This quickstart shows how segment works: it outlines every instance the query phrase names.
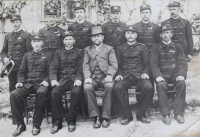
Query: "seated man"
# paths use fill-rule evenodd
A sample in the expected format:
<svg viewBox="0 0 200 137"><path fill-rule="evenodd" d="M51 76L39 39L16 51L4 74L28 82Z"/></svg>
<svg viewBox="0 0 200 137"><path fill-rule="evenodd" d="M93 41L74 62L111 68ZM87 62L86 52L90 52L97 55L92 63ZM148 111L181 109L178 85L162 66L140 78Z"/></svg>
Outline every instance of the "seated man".
<svg viewBox="0 0 200 137"><path fill-rule="evenodd" d="M174 84L175 88L176 95L175 100L175 105L174 109L175 119L176 119L178 123L184 123L184 119L183 115L185 102L186 90L185 80L187 72L187 62L185 56L184 51L181 45L177 43L171 41L172 35L173 37L173 32L172 28L170 24L166 24L161 26L160 31L160 36L162 40L163 41L158 44L154 45L151 56L150 63L151 68L153 76L156 81L158 95L158 99L161 112L161 113L163 117L163 123L168 125L171 123L170 116L170 111L168 102L167 89L168 83L170 83Z"/></svg>
<svg viewBox="0 0 200 137"><path fill-rule="evenodd" d="M56 133L60 129L62 128L62 96L64 92L70 90L71 92L71 100L70 107L67 120L68 124L68 130L69 132L73 132L75 130L76 120L77 109L77 105L79 101L80 95L82 89L81 84L82 86L82 62L83 50L75 48L73 46L75 42L74 36L73 32L69 31L71 32L65 32L63 35L63 42L65 46L65 49L61 49L56 51L51 63L49 73L49 78L51 82L51 86L53 87L51 94L52 115L52 119L53 127L51 131L52 134Z"/></svg>
<svg viewBox="0 0 200 137"><path fill-rule="evenodd" d="M10 95L10 100L12 116L13 123L14 125L18 125L16 130L13 134L13 136L17 136L21 134L21 132L25 131L26 129L23 118L23 99L27 99L25 98L30 94L36 94L35 107L35 109L33 117L33 124L32 135L36 135L40 133L40 127L43 117L44 113L45 101L47 96L49 83L49 78L48 78L50 62L51 62L52 55L50 52L46 51L42 48L43 44L43 37L39 35L34 35L31 42L33 49L32 51L26 53L23 58L20 68L17 75L17 81L16 88Z"/></svg>
<svg viewBox="0 0 200 137"><path fill-rule="evenodd" d="M117 71L118 67L117 61L114 49L110 46L103 43L104 36L102 30L100 26L96 26L91 28L91 39L93 43L93 45L89 45L91 46L85 48L84 51L83 71L84 79L85 77L84 87L84 91L88 105L88 111L89 117L94 117L95 119L93 126L95 128L100 128L101 126L101 117L102 119L102 127L106 128L110 125L111 109L111 96L114 83L113 78L115 75ZM103 97L102 109L102 113L101 114L97 104L95 92L96 89L100 88L101 86L103 89L103 93L105 94Z"/></svg>
<svg viewBox="0 0 200 137"><path fill-rule="evenodd" d="M153 92L153 88L151 83L149 79L150 70L149 53L148 48L143 44L136 42L137 35L138 31L135 27L131 26L127 26L126 30L125 31L125 37L127 41L126 43L118 47L116 53L119 67L118 70L115 80L119 82L117 82L114 87L113 94L113 96L117 102L116 104L115 104L118 109L118 113L120 113L122 117L121 124L123 125L127 125L130 121L134 120L131 112L129 109L128 99L127 101L126 96L128 90L131 86L136 85L141 93L138 98L138 103L139 107L136 114L137 120L139 120L143 122L144 123L150 123L150 120L146 117L145 113L150 103Z"/></svg>

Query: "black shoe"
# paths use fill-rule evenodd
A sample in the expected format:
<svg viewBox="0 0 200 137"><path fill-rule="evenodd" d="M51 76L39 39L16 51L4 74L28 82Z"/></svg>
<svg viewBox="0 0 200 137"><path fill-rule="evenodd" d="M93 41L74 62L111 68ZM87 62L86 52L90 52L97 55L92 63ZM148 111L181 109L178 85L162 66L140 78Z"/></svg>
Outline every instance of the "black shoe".
<svg viewBox="0 0 200 137"><path fill-rule="evenodd" d="M137 116L137 120L142 122L143 123L150 123L151 121L149 118Z"/></svg>
<svg viewBox="0 0 200 137"><path fill-rule="evenodd" d="M129 122L133 120L133 117L131 115L130 117L126 117L122 118L121 123L122 125L126 125L130 123Z"/></svg>
<svg viewBox="0 0 200 137"><path fill-rule="evenodd" d="M95 117L95 120L93 126L95 128L100 128L101 126L101 124L100 117Z"/></svg>
<svg viewBox="0 0 200 137"><path fill-rule="evenodd" d="M163 123L167 125L170 125L171 124L171 120L169 116L170 115L164 115L163 118Z"/></svg>
<svg viewBox="0 0 200 137"><path fill-rule="evenodd" d="M58 132L60 128L61 129L63 127L56 125L54 127L53 125L52 131L51 129L50 133L54 134Z"/></svg>
<svg viewBox="0 0 200 137"><path fill-rule="evenodd" d="M103 128L108 128L110 126L110 122L109 119L107 119L103 118L102 125Z"/></svg>
<svg viewBox="0 0 200 137"><path fill-rule="evenodd" d="M179 124L183 124L185 121L184 117L181 115L175 115L175 118Z"/></svg>
<svg viewBox="0 0 200 137"><path fill-rule="evenodd" d="M26 130L26 128L25 124L21 124L17 126L17 128L12 135L15 136L19 136L22 132Z"/></svg>
<svg viewBox="0 0 200 137"><path fill-rule="evenodd" d="M68 127L68 131L71 132L75 131L76 127L74 124L69 124Z"/></svg>
<svg viewBox="0 0 200 137"><path fill-rule="evenodd" d="M38 135L40 132L40 127L38 126L33 126L32 133L32 135Z"/></svg>

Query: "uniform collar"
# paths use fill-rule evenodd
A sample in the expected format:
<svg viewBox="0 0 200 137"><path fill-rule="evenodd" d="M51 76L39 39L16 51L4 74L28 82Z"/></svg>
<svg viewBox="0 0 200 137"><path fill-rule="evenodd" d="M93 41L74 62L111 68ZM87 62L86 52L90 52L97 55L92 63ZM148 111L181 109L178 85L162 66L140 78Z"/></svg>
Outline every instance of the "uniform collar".
<svg viewBox="0 0 200 137"><path fill-rule="evenodd" d="M181 21L181 17L180 16L176 18L170 17L171 22L172 21Z"/></svg>
<svg viewBox="0 0 200 137"><path fill-rule="evenodd" d="M163 48L169 45L169 46L174 48L175 47L174 42L171 41L168 45L166 42L162 41L161 44L162 42L161 47Z"/></svg>
<svg viewBox="0 0 200 137"><path fill-rule="evenodd" d="M137 46L138 42L136 40L135 43L133 45L129 45L127 42L125 46L127 47L125 48L133 47Z"/></svg>
<svg viewBox="0 0 200 137"><path fill-rule="evenodd" d="M64 48L62 53L69 53L74 52L75 48L73 46L72 48L68 50L65 48Z"/></svg>
<svg viewBox="0 0 200 137"><path fill-rule="evenodd" d="M13 32L16 32L14 33L21 31L22 30L21 25L19 29L15 31L14 29Z"/></svg>
<svg viewBox="0 0 200 137"><path fill-rule="evenodd" d="M84 22L80 23L79 24L77 20L76 23L76 25L79 26L85 26L87 22L86 21L85 19Z"/></svg>
<svg viewBox="0 0 200 137"><path fill-rule="evenodd" d="M78 19L77 22L79 24L81 24L85 22L85 19L80 21Z"/></svg>
<svg viewBox="0 0 200 137"><path fill-rule="evenodd" d="M36 52L33 50L31 52L32 56L34 54L40 54L41 55L44 51L43 47L40 51Z"/></svg>
<svg viewBox="0 0 200 137"><path fill-rule="evenodd" d="M140 22L142 26L149 25L147 26L151 26L151 22L150 21L146 23L142 21Z"/></svg>
<svg viewBox="0 0 200 137"><path fill-rule="evenodd" d="M120 20L117 22L113 22L112 20L110 21L111 25L116 25L120 26L121 22Z"/></svg>
<svg viewBox="0 0 200 137"><path fill-rule="evenodd" d="M54 26L47 25L47 29L49 30L50 29L55 29L59 26L56 24L52 25Z"/></svg>
<svg viewBox="0 0 200 137"><path fill-rule="evenodd" d="M20 30L18 29L20 31L15 31L13 30L12 34L14 34L19 33L19 34L24 32L21 28Z"/></svg>

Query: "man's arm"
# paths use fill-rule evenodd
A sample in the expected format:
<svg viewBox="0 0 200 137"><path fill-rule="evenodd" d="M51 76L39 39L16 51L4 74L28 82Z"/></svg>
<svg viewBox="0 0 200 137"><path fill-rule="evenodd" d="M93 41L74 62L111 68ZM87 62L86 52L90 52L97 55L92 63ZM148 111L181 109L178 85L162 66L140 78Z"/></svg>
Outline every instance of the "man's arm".
<svg viewBox="0 0 200 137"><path fill-rule="evenodd" d="M57 76L59 69L60 60L59 59L59 55L57 54L60 54L56 51L51 61L49 69L49 79L50 83L52 80L56 80L57 82Z"/></svg>
<svg viewBox="0 0 200 137"><path fill-rule="evenodd" d="M163 75L160 70L159 65L159 56L157 50L156 51L157 46L155 45L154 45L151 52L150 61L150 66L154 79L156 79L158 77L163 77Z"/></svg>
<svg viewBox="0 0 200 137"><path fill-rule="evenodd" d="M186 34L187 46L187 50L188 50L187 54L189 55L193 55L193 43L192 30L191 25L189 21L187 21L186 26L186 32L185 36Z"/></svg>
<svg viewBox="0 0 200 137"><path fill-rule="evenodd" d="M144 47L142 51L143 63L144 69L142 73L144 74L145 73L149 75L150 77L150 59L149 52L148 48L144 45L142 46Z"/></svg>
<svg viewBox="0 0 200 137"><path fill-rule="evenodd" d="M117 60L118 64L118 67L117 76L120 75L122 76L122 72L121 69L123 56L122 54L122 50L119 46L116 51Z"/></svg>
<svg viewBox="0 0 200 137"><path fill-rule="evenodd" d="M155 43L159 43L160 42L160 38L159 27L158 25L155 25Z"/></svg>
<svg viewBox="0 0 200 137"><path fill-rule="evenodd" d="M4 41L3 47L1 52L1 56L2 62L4 58L7 57L8 49L8 43L7 36L6 34Z"/></svg>
<svg viewBox="0 0 200 137"><path fill-rule="evenodd" d="M46 65L47 71L47 75L43 81L45 81L49 83L49 70L51 62L53 55L52 53L48 53L47 60L47 67Z"/></svg>
<svg viewBox="0 0 200 137"><path fill-rule="evenodd" d="M84 78L87 77L91 77L90 67L90 63L89 54L87 50L88 49L84 49L84 53L83 66L83 74Z"/></svg>
<svg viewBox="0 0 200 137"><path fill-rule="evenodd" d="M27 77L27 73L28 69L26 68L28 68L27 59L27 55L26 53L23 57L23 58L22 62L18 71L17 78L17 82L20 83L25 83L26 77Z"/></svg>
<svg viewBox="0 0 200 137"><path fill-rule="evenodd" d="M115 52L113 48L109 51L108 60L108 65L107 74L113 75L111 76L114 77L117 72L118 68L118 64Z"/></svg>
<svg viewBox="0 0 200 137"><path fill-rule="evenodd" d="M27 52L32 50L31 39L31 34L28 33L26 37L26 50Z"/></svg>
<svg viewBox="0 0 200 137"><path fill-rule="evenodd" d="M80 49L79 51L81 51L77 54L79 54L78 63L77 69L78 67L77 72L75 79L76 80L84 81L83 80L83 50Z"/></svg>

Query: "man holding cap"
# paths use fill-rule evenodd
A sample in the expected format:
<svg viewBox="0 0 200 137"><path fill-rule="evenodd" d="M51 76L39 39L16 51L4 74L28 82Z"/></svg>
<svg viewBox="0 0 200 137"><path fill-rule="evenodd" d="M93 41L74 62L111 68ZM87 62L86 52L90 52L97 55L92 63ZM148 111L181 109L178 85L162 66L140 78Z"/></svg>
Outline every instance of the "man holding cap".
<svg viewBox="0 0 200 137"><path fill-rule="evenodd" d="M106 44L103 43L104 35L105 34L102 30L101 26L96 26L91 28L91 39L93 43L94 44L89 46L84 49L83 73L84 79L84 91L88 105L88 111L89 117L94 117L95 119L93 126L95 128L100 128L102 124L102 128L106 128L110 125L111 111L111 99L112 91L114 83L113 78L115 75L117 71L118 67L118 65L114 49L110 46ZM103 93L104 93L102 105L102 112L101 114L97 104L95 90L99 88L103 88Z"/></svg>
<svg viewBox="0 0 200 137"><path fill-rule="evenodd" d="M91 32L91 27L95 26L91 23L87 21L86 21L85 17L86 19L86 11L84 7L85 6L83 6L79 4L78 3L74 9L74 13L76 18L76 22L72 23L74 24L69 25L68 30L68 31L72 31L74 34L75 42L74 47L81 49L83 49L88 46L92 44L90 37L88 36Z"/></svg>
<svg viewBox="0 0 200 137"><path fill-rule="evenodd" d="M24 54L29 51L32 50L31 43L31 38L30 34L21 29L21 24L22 24L20 15L13 15L10 21L13 27L13 32L9 33L5 36L4 44L1 53L1 57L3 64L9 64L11 59L12 60L13 60L15 64L13 69L11 73L10 73L8 77L9 81L9 88L10 92L14 90L17 82L17 73L18 71L23 58Z"/></svg>
<svg viewBox="0 0 200 137"><path fill-rule="evenodd" d="M114 85L113 94L114 98L116 98L117 102L116 107L118 107L119 113L120 113L122 117L121 124L123 125L127 125L130 121L134 120L132 114L130 109L129 111L129 104L127 98L126 100L127 92L128 90L131 86L136 85L141 93L138 97L138 102L139 106L136 114L137 120L138 120L144 123L151 123L150 119L146 118L146 117L145 113L150 103L152 95L153 95L153 88L151 83L149 79L150 69L149 52L147 47L143 44L136 42L136 40L138 32L137 28L133 26L127 26L126 30L125 31L125 37L127 41L128 42L118 47L116 52L118 64L119 66L115 80L118 82Z"/></svg>
<svg viewBox="0 0 200 137"><path fill-rule="evenodd" d="M163 21L161 25L169 24L171 25L173 30L173 34L172 41L179 43L183 48L185 55L188 59L188 61L190 61L192 57L193 53L193 43L192 32L191 25L189 21L185 19L183 19L179 16L180 10L180 6L182 5L178 2L173 1L169 3L168 8L169 6L169 11L171 16L172 17L168 19L164 21Z"/></svg>
<svg viewBox="0 0 200 137"><path fill-rule="evenodd" d="M70 32L65 32L63 35L63 42L65 46L65 49L61 49L56 51L51 63L49 71L50 71L49 77L51 84L53 88L51 93L52 115L52 119L53 127L51 131L52 134L56 133L60 129L62 128L62 95L63 95L65 91L70 90L71 92L71 100L70 107L67 120L68 124L68 132L72 132L76 129L75 125L76 125L77 106L79 102L81 90L82 90L82 80L83 82L82 74L83 50L74 47L75 40L73 32L69 31Z"/></svg>
<svg viewBox="0 0 200 137"><path fill-rule="evenodd" d="M43 44L43 37L37 34L32 36L32 40L31 42L33 49L32 51L27 52L24 56L19 70L17 76L17 81L16 88L10 95L10 100L12 116L13 123L14 125L18 125L17 128L13 134L13 136L17 136L21 134L22 132L26 130L26 127L24 123L23 117L23 113L24 107L23 109L24 99L30 94L36 94L35 105L35 109L33 117L33 124L32 135L36 135L40 133L40 125L41 125L44 113L45 101L48 93L49 81L49 68L52 56L53 56L50 52L46 51L42 48Z"/></svg>
<svg viewBox="0 0 200 137"><path fill-rule="evenodd" d="M61 49L63 47L62 36L62 35L65 31L65 30L59 27L56 21L57 21L57 12L48 12L47 15L48 22L47 26L46 26L43 28L39 30L39 34L43 36L44 40L44 49L52 53L53 54L57 51L55 50Z"/></svg>
<svg viewBox="0 0 200 137"><path fill-rule="evenodd" d="M186 88L185 81L187 73L187 63L183 49L181 45L177 43L173 42L172 43L173 30L172 26L169 24L165 24L161 26L160 31L160 36L162 40L163 41L153 46L152 51L150 62L152 73L156 82L158 95L158 100L160 108L161 113L163 117L163 123L168 125L171 123L170 116L170 110L168 102L167 87L169 83L173 85L174 83L176 96L175 95L174 116L178 123L184 123L184 117L183 117L185 101L186 92Z"/></svg>
<svg viewBox="0 0 200 137"><path fill-rule="evenodd" d="M124 35L124 31L126 27L126 24L121 22L120 20L121 14L121 7L119 6L111 6L111 12L110 17L111 15L111 20L103 24L102 27L103 31L106 32L105 38L104 39L104 43L105 43L111 46L116 50L118 46L125 42Z"/></svg>

